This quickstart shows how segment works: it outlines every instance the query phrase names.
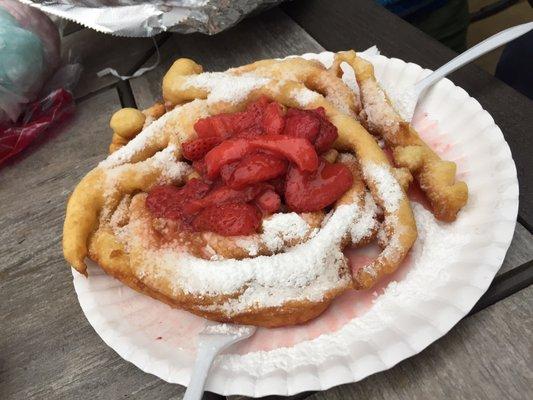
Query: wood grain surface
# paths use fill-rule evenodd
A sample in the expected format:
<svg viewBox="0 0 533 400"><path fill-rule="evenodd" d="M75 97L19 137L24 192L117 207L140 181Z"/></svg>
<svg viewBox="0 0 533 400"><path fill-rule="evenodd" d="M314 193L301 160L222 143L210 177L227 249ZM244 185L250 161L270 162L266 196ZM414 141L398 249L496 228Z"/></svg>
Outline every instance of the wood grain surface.
<svg viewBox="0 0 533 400"><path fill-rule="evenodd" d="M153 39L147 38L127 38L115 37L97 32L89 29L82 29L65 36L62 40L62 57L64 62L71 63L76 62L82 64L83 70L78 84L74 93L76 98L81 98L118 82L119 80L110 74L98 79L96 73L107 67L116 69L120 75L128 75L142 57L154 47Z"/></svg>

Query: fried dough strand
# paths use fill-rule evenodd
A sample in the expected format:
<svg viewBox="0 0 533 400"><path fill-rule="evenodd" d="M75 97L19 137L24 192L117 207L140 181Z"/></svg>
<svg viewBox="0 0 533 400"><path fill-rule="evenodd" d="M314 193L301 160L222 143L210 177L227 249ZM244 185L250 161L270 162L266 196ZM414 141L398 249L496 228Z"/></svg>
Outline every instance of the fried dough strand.
<svg viewBox="0 0 533 400"><path fill-rule="evenodd" d="M339 52L336 56L339 61L344 61L350 64L354 70L359 87L361 100L363 108L358 118L375 135L384 139L386 144L392 149L394 161L397 166L407 168L413 175L428 198L436 218L440 220L450 222L455 220L458 213L468 200L468 189L466 183L455 179L456 171L456 163L443 160L423 141L413 127L402 119L375 78L373 67L371 63L357 56L354 51Z"/></svg>

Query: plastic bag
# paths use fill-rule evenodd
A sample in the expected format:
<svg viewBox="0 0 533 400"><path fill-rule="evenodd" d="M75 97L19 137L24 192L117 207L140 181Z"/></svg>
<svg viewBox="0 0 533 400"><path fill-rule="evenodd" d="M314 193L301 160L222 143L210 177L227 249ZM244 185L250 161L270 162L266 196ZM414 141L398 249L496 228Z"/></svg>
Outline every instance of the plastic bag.
<svg viewBox="0 0 533 400"><path fill-rule="evenodd" d="M13 0L0 0L0 123L10 120L15 121L22 111L23 107L38 95L44 83L56 70L60 62L60 43L58 30L51 20L42 12Z"/></svg>
<svg viewBox="0 0 533 400"><path fill-rule="evenodd" d="M0 124L0 165L24 149L38 136L54 125L62 122L74 113L74 101L71 93L64 89L57 89L44 98L29 104L26 108L18 123L8 123Z"/></svg>
<svg viewBox="0 0 533 400"><path fill-rule="evenodd" d="M58 69L60 62L60 43L58 29L44 13L13 0L0 0L0 165L24 149L51 127L63 121L74 112L74 100L70 91L78 80L81 70L80 64L69 64Z"/></svg>

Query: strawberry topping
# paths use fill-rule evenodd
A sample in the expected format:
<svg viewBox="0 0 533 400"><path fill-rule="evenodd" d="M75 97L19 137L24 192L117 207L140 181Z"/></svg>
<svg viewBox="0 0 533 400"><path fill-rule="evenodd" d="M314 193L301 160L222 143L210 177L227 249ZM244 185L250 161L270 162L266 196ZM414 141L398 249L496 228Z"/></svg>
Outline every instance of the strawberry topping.
<svg viewBox="0 0 533 400"><path fill-rule="evenodd" d="M246 203L228 203L218 206L212 206L204 209L196 216L193 222L194 229L198 231L211 231L226 236L231 236L248 235L253 233L259 228L261 221L261 215L257 207Z"/></svg>
<svg viewBox="0 0 533 400"><path fill-rule="evenodd" d="M241 161L236 164L226 164L221 170L221 175L229 187L236 189L242 188L255 183L269 180L277 177L285 173L287 169L287 161L271 155L263 153L253 153L244 157ZM225 179L224 177L232 167L229 166L234 166L230 175Z"/></svg>
<svg viewBox="0 0 533 400"><path fill-rule="evenodd" d="M200 119L195 123L194 128L199 138L216 137L224 139L230 136L234 133L234 122L233 124L234 116L231 114L221 114Z"/></svg>
<svg viewBox="0 0 533 400"><path fill-rule="evenodd" d="M291 167L287 173L287 177L285 193L285 200L289 208L294 211L301 212L311 212L320 210L332 204L342 196L353 184L353 177L350 171L345 165L338 163L332 164L322 159L319 167L316 172L310 173L302 172L297 168Z"/></svg>
<svg viewBox="0 0 533 400"><path fill-rule="evenodd" d="M314 143L316 151L321 154L329 150L337 138L338 134L337 129L326 117L324 108L321 107L314 110L314 113L319 116L320 122L320 126L319 133Z"/></svg>
<svg viewBox="0 0 533 400"><path fill-rule="evenodd" d="M189 201L183 208L186 213L193 214L202 209L212 206L219 205L225 203L245 202L250 202L262 192L269 187L263 184L259 184L257 185L249 186L241 190L236 190L226 186L221 186L212 190L203 198Z"/></svg>
<svg viewBox="0 0 533 400"><path fill-rule="evenodd" d="M175 220L185 219L184 206L190 202L204 197L211 187L204 182L198 179L191 179L186 185L181 188L170 185L158 186L152 189L148 195L146 201L146 206L155 217L167 218Z"/></svg>
<svg viewBox="0 0 533 400"><path fill-rule="evenodd" d="M182 143L183 157L191 161L199 160L203 158L212 148L219 144L222 140L221 138L214 136L210 137L200 138Z"/></svg>
<svg viewBox="0 0 533 400"><path fill-rule="evenodd" d="M192 162L193 168L201 175L202 179L191 179L181 188L170 185L159 186L152 189L146 200L147 209L156 217L180 221L185 229L214 232L225 236L248 235L257 232L261 224L262 215L268 215L282 210L282 202L289 211L308 212L321 210L333 204L351 187L353 180L350 170L340 162L332 164L317 156L329 150L338 136L336 127L328 120L324 109L304 110L290 108L285 112L284 106L263 97L249 105L243 112L221 114L200 119L193 125L198 137L182 144L184 158Z"/></svg>
<svg viewBox="0 0 533 400"><path fill-rule="evenodd" d="M318 115L312 111L295 109L289 109L286 115L286 120L283 133L288 136L308 139L310 143L314 143L319 133L320 127L320 119Z"/></svg>
<svg viewBox="0 0 533 400"><path fill-rule="evenodd" d="M283 114L283 108L279 104L275 102L270 102L266 107L263 114L262 119L262 127L265 134L270 135L277 135L282 134L286 121Z"/></svg>
<svg viewBox="0 0 533 400"><path fill-rule="evenodd" d="M275 191L271 189L267 189L254 200L256 204L262 212L266 215L272 214L279 210L281 204L281 200L279 195Z"/></svg>
<svg viewBox="0 0 533 400"><path fill-rule="evenodd" d="M289 137L282 135L264 135L260 137L252 139L230 139L223 142L208 152L205 157L207 171L207 175L211 180L218 176L223 165L237 161L249 154L258 150L263 149L276 153L286 158L294 163L303 171L313 172L318 166L318 157L314 148L307 139Z"/></svg>

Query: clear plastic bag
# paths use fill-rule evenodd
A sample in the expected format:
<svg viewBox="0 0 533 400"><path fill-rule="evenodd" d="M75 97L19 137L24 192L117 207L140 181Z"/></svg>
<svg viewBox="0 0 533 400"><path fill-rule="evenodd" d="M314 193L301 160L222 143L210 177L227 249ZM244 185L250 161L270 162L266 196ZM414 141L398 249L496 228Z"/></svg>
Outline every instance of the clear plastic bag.
<svg viewBox="0 0 533 400"><path fill-rule="evenodd" d="M74 101L71 93L64 89L57 89L43 98L27 105L20 119L17 123L8 123L0 124L0 165L29 146L34 139L54 125L61 123L74 113Z"/></svg>

